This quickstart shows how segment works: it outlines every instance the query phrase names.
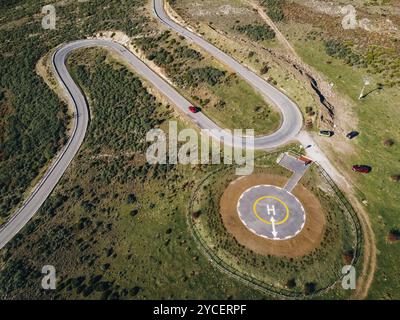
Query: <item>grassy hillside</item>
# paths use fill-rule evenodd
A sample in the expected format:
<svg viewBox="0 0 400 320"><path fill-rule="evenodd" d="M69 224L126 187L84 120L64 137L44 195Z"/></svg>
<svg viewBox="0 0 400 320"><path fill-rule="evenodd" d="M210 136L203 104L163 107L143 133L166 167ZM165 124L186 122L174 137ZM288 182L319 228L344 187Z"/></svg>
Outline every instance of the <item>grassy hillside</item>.
<svg viewBox="0 0 400 320"><path fill-rule="evenodd" d="M48 87L40 76L36 74L35 67L39 59L51 49L63 42L79 39L103 28L117 28L126 32L132 36L143 30L144 23L147 19L141 9L146 0L122 1L90 1L86 2L66 1L56 5L57 22L55 30L44 30L41 26L41 7L47 3L43 1L23 1L7 0L2 2L0 34L0 113L1 117L0 126L0 224L10 215L38 174L49 162L65 141L67 124L66 107Z"/></svg>
<svg viewBox="0 0 400 320"><path fill-rule="evenodd" d="M376 26L380 26L379 32L369 32L360 28L344 30L341 24L343 17L339 15L329 15L329 8L340 8L342 1L314 1L288 0L284 1L254 1L260 3L304 61L327 79L326 83L334 86L329 98L336 108L337 134L331 141L321 140L323 146L346 177L354 183L359 191L359 197L369 214L377 238L378 258L378 267L370 293L370 298L399 298L400 281L396 267L399 256L399 230L400 168L399 161L400 157L399 102L399 83L400 69L399 58L400 48L398 39L390 33L385 31L390 25L386 19L398 26L400 19L393 7L398 8L398 1L356 1L352 3L356 7L358 19L369 18ZM295 100L302 108L313 107L315 112L315 105L308 100L309 95L304 89L301 94L296 94L301 87L296 81L283 81L279 73L289 70L286 76L296 71L283 59L274 60L275 55L284 57L287 52L276 39L260 41L238 31L250 24L254 27L266 22L243 1L235 0L204 1L197 6L186 0L172 0L173 7L190 25L227 52L250 65L261 74L277 79L277 84ZM367 164L373 167L372 173L367 176L352 173L350 167L355 164ZM346 130L360 130L360 137L349 142L345 137ZM363 100L357 100L366 77L371 81L365 90L366 96ZM233 43L244 43L255 52L250 58L243 45ZM261 61L268 60L268 68L263 68ZM258 55L259 50L266 52L263 56Z"/></svg>
<svg viewBox="0 0 400 320"><path fill-rule="evenodd" d="M308 82L301 81L295 76L299 72L293 69L292 65L277 58L286 54L283 47L270 27L268 27L259 15L247 2L240 0L206 0L199 2L195 2L187 0L175 0L169 2L174 10L185 22L191 28L222 50L263 77L267 81L282 91L295 101L303 113L308 129L315 129L317 125L319 116L318 103L309 87ZM230 94L239 92L242 90L231 90ZM240 121L239 117L235 117L234 122ZM262 118L263 114L255 114Z"/></svg>
<svg viewBox="0 0 400 320"><path fill-rule="evenodd" d="M353 181L359 190L359 197L369 214L377 240L378 258L378 266L370 292L370 298L399 299L400 279L395 265L399 259L399 243L394 235L400 228L398 216L400 209L400 185L397 178L400 173L400 132L397 127L400 120L399 111L399 82L400 68L398 57L400 50L399 43L389 34L378 34L359 29L342 31L340 18L313 12L301 6L287 4L285 11L288 17L286 23L279 25L305 62L314 67L332 83L335 94L346 97L357 121L348 118L350 123L358 123L354 129L360 131L360 136L353 141L333 144L330 152L343 174ZM359 19L366 17L378 22L381 16L370 13L381 8L371 3L371 7L358 8ZM350 167L355 164L366 164L372 166L373 170L368 176L352 173ZM366 96L359 101L360 92L366 77L370 80L365 90ZM390 14L387 18L397 22L398 17ZM338 105L338 112L346 112L343 106ZM306 20L302 14L306 11L310 13ZM351 145L353 152L346 152Z"/></svg>
<svg viewBox="0 0 400 320"><path fill-rule="evenodd" d="M161 104L148 92L139 79L116 62L103 51L96 49L87 49L71 55L70 70L90 99L90 105L94 115L83 147L52 195L46 202L32 222L2 251L0 281L0 296L10 298L101 298L105 299L188 298L194 299L261 298L259 294L214 270L206 259L197 251L187 227L185 218L191 187L214 166L196 167L161 165L149 166L143 155L148 145L143 142L149 126L165 126L165 121L171 118L171 108ZM55 292L46 292L40 289L41 269L44 264L54 265L57 271L58 286Z"/></svg>
<svg viewBox="0 0 400 320"><path fill-rule="evenodd" d="M341 158L341 162L347 172L356 183L361 192L360 200L367 201L367 209L373 224L377 239L377 246L381 252L378 257L378 270L371 296L375 298L384 297L391 298L398 297L398 288L400 288L400 280L397 275L397 268L393 268L399 257L399 243L389 243L388 237L391 230L400 228L398 214L400 210L399 202L400 196L400 184L391 178L400 172L399 159L400 151L399 147L400 137L398 125L400 118L397 111L399 97L397 88L386 88L380 92L375 92L362 101L358 101L357 96L360 90L360 83L365 72L344 65L341 61L330 59L325 53L318 42L314 42L312 46L303 46L299 43L297 48L299 53L303 56L305 60L323 72L335 82L338 91L351 97L356 107L359 122L358 129L361 133L360 138L354 143L357 150L354 155ZM350 172L351 165L359 163L367 164L373 166L373 172L367 176L360 176ZM394 140L393 146L386 145L388 140ZM329 64L323 63L327 59L333 62ZM387 281L390 277L390 286ZM340 153L340 149L335 151Z"/></svg>
<svg viewBox="0 0 400 320"><path fill-rule="evenodd" d="M232 72L214 58L196 46L188 47L183 39L166 30L159 35L137 39L135 43L144 53L147 59L151 61L165 72L166 76L174 82L183 94L191 98L194 104L202 107L202 111L222 127L230 129L254 129L256 135L266 134L274 131L279 127L281 119L278 111L267 103L260 93L255 92L253 88L236 74Z"/></svg>
<svg viewBox="0 0 400 320"><path fill-rule="evenodd" d="M146 130L155 126L165 126L165 121L171 118L171 108L160 104L147 90L144 83L101 50L88 50L73 54L70 70L85 91L95 115L83 147L59 185L34 219L0 254L0 297L5 298L205 298L266 298L216 271L196 248L184 221L191 188L212 168L200 167L148 166L143 155L146 146L143 140ZM222 66L186 44L180 37L160 32L155 35L146 0L93 0L87 2L65 1L57 5L57 30L42 30L40 10L44 1L2 1L0 39L0 224L7 218L37 177L65 141L68 119L66 107L35 72L35 66L40 57L62 42L78 39L101 30L120 29L130 36L146 36L135 43L145 52L146 57L165 70L187 96L218 122L228 127L253 126L258 130L273 130L278 116L251 88ZM337 29L340 19L314 13L301 5L287 1L274 7L273 18L304 60L334 83L334 93L347 98L358 120L356 129L362 133L356 140L335 146L331 151L343 173L358 186L360 199L369 213L376 234L378 250L378 268L370 294L371 298L399 298L400 280L398 273L400 223L398 218L400 193L400 137L398 127L399 43L382 36L373 36L360 30L344 32ZM283 48L271 35L269 29L260 30L248 26L256 13L246 11L241 21L224 14L207 21L207 14L199 17L202 22L198 29L208 38L235 57L261 73L273 84L285 91L298 103L304 112L316 110L315 100L289 71L290 66L270 56L269 48L282 52ZM53 264L58 271L59 285L55 292L46 293L39 288L43 264ZM367 164L373 167L371 175L363 176L351 172L351 164ZM365 98L361 102L357 99L365 75L372 79ZM229 0L208 1L220 7ZM221 33L233 39L222 43L219 37ZM236 0L231 3L239 8L244 3ZM174 0L177 5L183 6L183 0ZM259 32L269 34L259 39ZM263 20L257 19L255 25L261 25Z"/></svg>

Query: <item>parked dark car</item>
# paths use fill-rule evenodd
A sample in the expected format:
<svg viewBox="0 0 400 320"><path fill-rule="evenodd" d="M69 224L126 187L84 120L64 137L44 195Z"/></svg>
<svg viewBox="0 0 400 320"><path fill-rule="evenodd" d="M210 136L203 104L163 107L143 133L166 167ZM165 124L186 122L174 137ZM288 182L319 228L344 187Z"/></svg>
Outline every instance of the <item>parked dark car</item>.
<svg viewBox="0 0 400 320"><path fill-rule="evenodd" d="M369 166L365 165L354 165L352 169L355 172L363 173L367 174L371 172L372 170L373 169Z"/></svg>
<svg viewBox="0 0 400 320"><path fill-rule="evenodd" d="M334 132L332 131L325 130L321 130L319 133L320 136L328 137L332 137L334 134Z"/></svg>
<svg viewBox="0 0 400 320"><path fill-rule="evenodd" d="M359 135L359 132L355 131L353 131L349 133L346 135L347 138L351 140L352 139L353 139Z"/></svg>

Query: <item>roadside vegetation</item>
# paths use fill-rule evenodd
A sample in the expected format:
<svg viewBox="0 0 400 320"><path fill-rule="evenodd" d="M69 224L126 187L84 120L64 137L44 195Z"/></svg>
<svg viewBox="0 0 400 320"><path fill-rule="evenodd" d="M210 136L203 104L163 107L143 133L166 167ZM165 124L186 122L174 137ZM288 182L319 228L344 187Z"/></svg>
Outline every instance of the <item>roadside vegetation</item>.
<svg viewBox="0 0 400 320"><path fill-rule="evenodd" d="M163 104L151 95L143 82L102 49L92 48L73 52L68 61L70 71L88 97L93 117L84 144L59 184L32 221L3 249L0 259L0 297L5 298L120 299L259 299L263 296L214 269L196 248L186 223L187 205L192 187L214 166L148 165L144 155L148 145L145 141L146 130L151 126L166 129L166 121L172 119L172 107ZM40 288L41 269L46 263L56 267L58 283L56 291L47 292Z"/></svg>
<svg viewBox="0 0 400 320"><path fill-rule="evenodd" d="M204 113L221 126L230 129L254 129L257 135L269 133L278 128L280 124L280 115L274 108L267 104L261 95L253 90L246 82L210 57L204 58L205 54L187 46L181 37L177 37L167 30L156 36L138 38L135 43L144 53L147 59L163 69L167 77L171 79L180 91L191 99L195 105L199 105Z"/></svg>
<svg viewBox="0 0 400 320"><path fill-rule="evenodd" d="M316 130L320 114L319 109L319 99L307 81L298 77L299 73L291 64L283 63L280 57L285 55L284 48L277 39L274 32L248 3L243 1L219 0L205 0L197 3L187 0L168 1L175 12L194 30L216 46L257 73L272 85L282 90L293 100L298 104L306 122L306 130ZM261 117L264 112L259 108L255 108L261 111L261 116L258 112L256 116ZM282 7L282 3L276 2L276 6ZM232 94L242 89L232 90ZM211 117L218 117L217 113Z"/></svg>
<svg viewBox="0 0 400 320"><path fill-rule="evenodd" d="M349 65L362 66L366 67L367 65L362 59L359 55L355 54L350 48L341 42L336 40L331 39L324 42L325 50L328 55L341 59Z"/></svg>
<svg viewBox="0 0 400 320"><path fill-rule="evenodd" d="M248 25L240 26L242 25L238 25L234 27L234 30L238 31L238 32L246 34L249 38L255 41L257 41L270 40L275 38L275 33L269 26L263 25Z"/></svg>
<svg viewBox="0 0 400 320"><path fill-rule="evenodd" d="M33 0L23 1L2 0L0 36L0 53L1 57L0 70L0 209L0 225L10 216L34 183L40 173L44 170L56 153L66 141L66 133L68 125L67 107L48 87L40 76L35 72L35 67L40 58L62 42L78 39L102 29L117 28L132 36L142 31L148 16L142 14L141 9L146 0L121 1L113 0L107 2L107 10L101 1L71 2L55 5L57 17L56 30L44 30L41 26L41 9L44 4Z"/></svg>
<svg viewBox="0 0 400 320"><path fill-rule="evenodd" d="M260 4L265 8L265 11L271 19L275 22L279 22L283 20L285 16L284 13L282 6L284 4L285 0L260 0Z"/></svg>

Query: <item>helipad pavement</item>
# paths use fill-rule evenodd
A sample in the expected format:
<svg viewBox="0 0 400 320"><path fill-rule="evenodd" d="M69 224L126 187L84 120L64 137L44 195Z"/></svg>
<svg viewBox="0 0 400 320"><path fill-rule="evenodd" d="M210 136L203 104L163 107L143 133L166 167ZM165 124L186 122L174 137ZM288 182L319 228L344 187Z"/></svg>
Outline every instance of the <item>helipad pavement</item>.
<svg viewBox="0 0 400 320"><path fill-rule="evenodd" d="M247 228L257 235L266 238L274 240L286 240L294 237L300 233L304 226L306 217L304 209L301 203L294 195L282 188L270 185L257 185L245 191L238 200L237 209L240 218Z"/></svg>

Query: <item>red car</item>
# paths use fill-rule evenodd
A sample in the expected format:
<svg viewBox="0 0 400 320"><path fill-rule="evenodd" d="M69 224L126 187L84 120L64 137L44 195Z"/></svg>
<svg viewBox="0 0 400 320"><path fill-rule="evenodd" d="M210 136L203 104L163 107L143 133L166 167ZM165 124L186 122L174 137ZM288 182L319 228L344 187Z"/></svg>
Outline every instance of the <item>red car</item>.
<svg viewBox="0 0 400 320"><path fill-rule="evenodd" d="M197 113L201 111L200 108L193 106L189 106L189 108L188 108L191 113Z"/></svg>
<svg viewBox="0 0 400 320"><path fill-rule="evenodd" d="M369 173L373 170L372 169L370 166L362 165L354 165L352 169L352 170L356 172L368 174Z"/></svg>

